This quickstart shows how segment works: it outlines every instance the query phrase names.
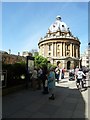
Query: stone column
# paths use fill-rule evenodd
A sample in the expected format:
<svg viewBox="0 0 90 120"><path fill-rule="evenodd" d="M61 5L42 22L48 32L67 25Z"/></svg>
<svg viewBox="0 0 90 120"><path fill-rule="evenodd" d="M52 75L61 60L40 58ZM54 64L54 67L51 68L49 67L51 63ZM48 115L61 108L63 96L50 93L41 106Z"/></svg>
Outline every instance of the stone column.
<svg viewBox="0 0 90 120"><path fill-rule="evenodd" d="M62 57L63 55L63 42L62 44Z"/></svg>
<svg viewBox="0 0 90 120"><path fill-rule="evenodd" d="M43 54L45 57L45 45L44 43L43 50Z"/></svg>
<svg viewBox="0 0 90 120"><path fill-rule="evenodd" d="M63 48L62 43L60 43L61 45L60 44L61 47L60 52L60 56L62 56L62 46Z"/></svg>
<svg viewBox="0 0 90 120"><path fill-rule="evenodd" d="M57 51L56 47L56 43L55 42L55 46L54 53L55 53L54 55L56 58L56 49Z"/></svg>
<svg viewBox="0 0 90 120"><path fill-rule="evenodd" d="M63 43L63 55L65 58L65 43Z"/></svg>
<svg viewBox="0 0 90 120"><path fill-rule="evenodd" d="M72 42L70 45L70 56L71 58L73 54L71 53L73 52L72 47Z"/></svg>
<svg viewBox="0 0 90 120"><path fill-rule="evenodd" d="M39 47L39 55L41 55L41 47Z"/></svg>
<svg viewBox="0 0 90 120"><path fill-rule="evenodd" d="M73 58L74 56L74 43L73 45Z"/></svg>
<svg viewBox="0 0 90 120"><path fill-rule="evenodd" d="M52 43L52 56L54 56L54 43Z"/></svg>
<svg viewBox="0 0 90 120"><path fill-rule="evenodd" d="M79 58L79 47L77 47L78 56Z"/></svg>
<svg viewBox="0 0 90 120"><path fill-rule="evenodd" d="M43 49L41 45L41 52L40 50L41 54L40 52L41 56L43 53Z"/></svg>
<svg viewBox="0 0 90 120"><path fill-rule="evenodd" d="M76 58L78 58L78 47L76 47Z"/></svg>
<svg viewBox="0 0 90 120"><path fill-rule="evenodd" d="M79 53L78 51L78 57L80 57L80 45L78 49Z"/></svg>
<svg viewBox="0 0 90 120"><path fill-rule="evenodd" d="M53 56L55 56L55 43L53 43Z"/></svg>
<svg viewBox="0 0 90 120"><path fill-rule="evenodd" d="M48 56L48 44L46 44L46 49L45 47L46 52L46 56Z"/></svg>

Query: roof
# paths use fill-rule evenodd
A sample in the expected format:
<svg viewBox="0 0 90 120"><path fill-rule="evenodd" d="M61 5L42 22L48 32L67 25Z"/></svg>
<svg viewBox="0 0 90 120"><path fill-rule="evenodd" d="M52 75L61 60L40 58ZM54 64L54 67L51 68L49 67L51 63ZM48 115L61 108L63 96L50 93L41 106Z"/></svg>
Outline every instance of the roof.
<svg viewBox="0 0 90 120"><path fill-rule="evenodd" d="M58 15L56 18L55 22L52 24L51 25L49 28L50 32L52 32L52 33L57 31L60 30L62 32L69 32L70 30L68 26L67 27L66 23L61 21L61 16Z"/></svg>

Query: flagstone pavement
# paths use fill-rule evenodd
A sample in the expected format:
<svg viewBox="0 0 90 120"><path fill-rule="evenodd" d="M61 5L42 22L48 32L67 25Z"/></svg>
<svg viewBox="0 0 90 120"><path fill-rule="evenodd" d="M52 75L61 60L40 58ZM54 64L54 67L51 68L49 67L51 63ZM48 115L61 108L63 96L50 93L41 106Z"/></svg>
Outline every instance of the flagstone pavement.
<svg viewBox="0 0 90 120"><path fill-rule="evenodd" d="M90 91L89 93L90 88L89 81L87 81L87 90L85 90L81 92L76 88L76 82L74 81L69 81L67 75L64 80L63 78L58 85L56 82L55 95L56 96L55 100L49 100L48 98L50 95L50 93L45 95L43 93L42 95L42 90L39 90L33 91L29 88L30 89L24 89L2 97L2 118L89 118L90 116L88 115L89 111L90 102L89 101L89 96L88 98Z"/></svg>

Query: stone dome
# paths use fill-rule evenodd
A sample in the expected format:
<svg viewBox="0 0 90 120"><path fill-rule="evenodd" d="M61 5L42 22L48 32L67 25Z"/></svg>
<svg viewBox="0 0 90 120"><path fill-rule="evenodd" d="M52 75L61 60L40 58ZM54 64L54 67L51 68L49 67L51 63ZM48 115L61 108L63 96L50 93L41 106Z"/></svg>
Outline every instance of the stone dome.
<svg viewBox="0 0 90 120"><path fill-rule="evenodd" d="M66 24L66 23L61 20L61 16L57 16L55 22L49 27L48 31L44 37L40 39L38 44L39 48L39 55L40 55L48 59L48 62L49 60L51 64L55 64L55 66L57 62L60 61L60 67L63 68L67 69L71 69L78 65L79 67L80 51L80 42L78 38L72 35L72 34L69 28Z"/></svg>
<svg viewBox="0 0 90 120"><path fill-rule="evenodd" d="M66 24L66 23L61 21L61 16L57 16L55 22L52 24L51 25L48 30L50 33L54 33L58 31L65 33L70 33L71 32L69 28Z"/></svg>

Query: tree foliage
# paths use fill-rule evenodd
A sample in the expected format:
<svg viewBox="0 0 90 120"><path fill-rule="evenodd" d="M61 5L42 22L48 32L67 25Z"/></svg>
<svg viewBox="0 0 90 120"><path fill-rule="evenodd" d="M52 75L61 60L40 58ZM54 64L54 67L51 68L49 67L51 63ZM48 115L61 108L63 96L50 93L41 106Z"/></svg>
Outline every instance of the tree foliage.
<svg viewBox="0 0 90 120"><path fill-rule="evenodd" d="M44 56L37 55L33 57L35 57L35 66L40 67L42 67L47 66L48 62L47 58L42 57Z"/></svg>

